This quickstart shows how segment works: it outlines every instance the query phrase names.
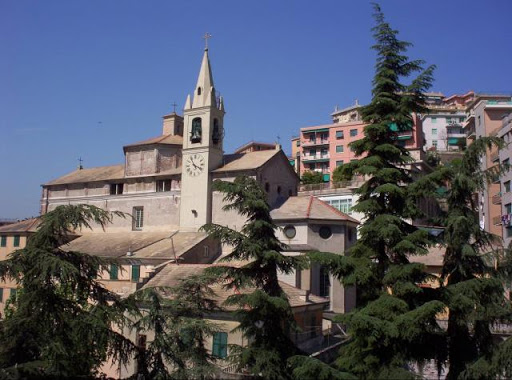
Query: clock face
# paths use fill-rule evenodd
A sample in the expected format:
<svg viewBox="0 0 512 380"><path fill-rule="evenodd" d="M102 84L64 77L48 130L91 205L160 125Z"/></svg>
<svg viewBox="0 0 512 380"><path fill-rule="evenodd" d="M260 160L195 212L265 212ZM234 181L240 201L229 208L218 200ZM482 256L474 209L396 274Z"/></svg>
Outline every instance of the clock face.
<svg viewBox="0 0 512 380"><path fill-rule="evenodd" d="M205 165L205 160L203 156L199 154L194 154L190 156L189 156L186 161L186 169L188 174L192 176L196 176L200 174L204 169Z"/></svg>

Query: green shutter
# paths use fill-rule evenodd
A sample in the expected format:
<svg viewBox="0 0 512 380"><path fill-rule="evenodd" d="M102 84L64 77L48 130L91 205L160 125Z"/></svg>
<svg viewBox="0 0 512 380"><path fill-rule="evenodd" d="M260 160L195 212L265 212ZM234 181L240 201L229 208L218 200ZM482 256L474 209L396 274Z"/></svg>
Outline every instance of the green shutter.
<svg viewBox="0 0 512 380"><path fill-rule="evenodd" d="M14 247L19 247L20 245L20 235L15 235L14 238Z"/></svg>
<svg viewBox="0 0 512 380"><path fill-rule="evenodd" d="M213 344L212 355L219 358L226 358L227 356L227 340L228 334L224 332L215 332L213 338Z"/></svg>
<svg viewBox="0 0 512 380"><path fill-rule="evenodd" d="M118 266L113 264L112 264L110 268L110 279L113 280L117 280L118 278Z"/></svg>
<svg viewBox="0 0 512 380"><path fill-rule="evenodd" d="M324 174L323 177L323 181L325 182L329 182L330 180L330 174Z"/></svg>
<svg viewBox="0 0 512 380"><path fill-rule="evenodd" d="M1 241L0 246L2 247L6 247L7 245L7 236L1 236Z"/></svg>
<svg viewBox="0 0 512 380"><path fill-rule="evenodd" d="M0 289L0 302L3 302L3 290L5 289L1 288Z"/></svg>
<svg viewBox="0 0 512 380"><path fill-rule="evenodd" d="M140 265L132 265L132 275L131 277L132 281L138 282L140 277Z"/></svg>

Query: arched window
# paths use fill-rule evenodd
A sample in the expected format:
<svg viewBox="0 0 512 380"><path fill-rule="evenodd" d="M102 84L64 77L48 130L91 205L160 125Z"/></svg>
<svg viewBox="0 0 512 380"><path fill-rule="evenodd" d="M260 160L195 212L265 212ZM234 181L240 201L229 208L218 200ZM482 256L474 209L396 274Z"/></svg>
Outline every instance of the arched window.
<svg viewBox="0 0 512 380"><path fill-rule="evenodd" d="M197 90L197 95L201 95L201 87L198 87Z"/></svg>
<svg viewBox="0 0 512 380"><path fill-rule="evenodd" d="M196 143L201 142L202 131L201 122L201 118L197 117L199 118L194 118L192 121L192 128L191 133L190 140L192 143Z"/></svg>

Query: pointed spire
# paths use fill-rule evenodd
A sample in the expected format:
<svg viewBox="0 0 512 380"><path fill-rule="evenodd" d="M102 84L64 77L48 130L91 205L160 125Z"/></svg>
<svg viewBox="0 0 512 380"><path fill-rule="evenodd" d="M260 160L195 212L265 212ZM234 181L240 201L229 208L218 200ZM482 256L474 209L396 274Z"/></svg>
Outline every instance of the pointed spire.
<svg viewBox="0 0 512 380"><path fill-rule="evenodd" d="M187 98L185 103L184 110L192 109L191 108L191 98L189 93L187 96Z"/></svg>
<svg viewBox="0 0 512 380"><path fill-rule="evenodd" d="M194 94L192 106L194 108L201 107L207 105L207 99L210 95L210 91L214 86L213 78L210 65L208 54L208 50L209 49L205 48L201 66Z"/></svg>

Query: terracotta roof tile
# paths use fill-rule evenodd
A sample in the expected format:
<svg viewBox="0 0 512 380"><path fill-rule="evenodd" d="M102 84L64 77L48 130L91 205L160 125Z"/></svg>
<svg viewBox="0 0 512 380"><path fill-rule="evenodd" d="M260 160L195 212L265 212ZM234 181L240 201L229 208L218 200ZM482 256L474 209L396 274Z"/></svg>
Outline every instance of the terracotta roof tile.
<svg viewBox="0 0 512 380"><path fill-rule="evenodd" d="M183 145L183 137L178 135L161 135L163 136L159 136L138 142L131 144L125 145L124 148L144 145L159 144L179 145Z"/></svg>
<svg viewBox="0 0 512 380"><path fill-rule="evenodd" d="M61 177L46 183L43 185L54 185L76 183L82 183L98 181L124 179L124 165L120 165L106 166L82 169L78 169Z"/></svg>
<svg viewBox="0 0 512 380"><path fill-rule="evenodd" d="M143 288L166 286L174 286L179 284L180 279L193 275L199 275L207 268L216 264L167 264L163 269L150 280ZM280 282L280 286L285 292L289 298L290 306L297 307L329 302L327 299L309 294L306 302L306 291L292 286L284 282ZM219 305L231 295L236 294L237 291L233 289L226 289L220 284L216 284L211 287L215 294L214 298ZM245 289L240 293L249 292L252 289ZM225 263L220 265L229 265L229 263ZM227 310L235 310L232 307Z"/></svg>
<svg viewBox="0 0 512 380"><path fill-rule="evenodd" d="M262 150L264 151L259 151L242 154L232 154L224 156L224 166L223 166L213 171L216 173L226 172L233 171L239 171L255 169L262 167L263 165L281 151L278 150Z"/></svg>
<svg viewBox="0 0 512 380"><path fill-rule="evenodd" d="M295 196L287 199L284 204L278 208L271 211L272 218L277 221L282 220L295 220L299 219L320 220L331 220L348 221L359 224L357 220L329 205L325 202L313 196Z"/></svg>
<svg viewBox="0 0 512 380"><path fill-rule="evenodd" d="M5 225L0 227L0 233L4 234L5 233L17 233L32 232L36 232L38 227L40 223L40 218L32 218L25 220L19 222Z"/></svg>

